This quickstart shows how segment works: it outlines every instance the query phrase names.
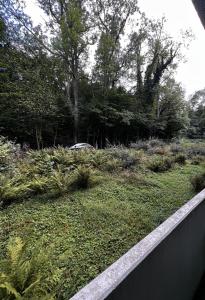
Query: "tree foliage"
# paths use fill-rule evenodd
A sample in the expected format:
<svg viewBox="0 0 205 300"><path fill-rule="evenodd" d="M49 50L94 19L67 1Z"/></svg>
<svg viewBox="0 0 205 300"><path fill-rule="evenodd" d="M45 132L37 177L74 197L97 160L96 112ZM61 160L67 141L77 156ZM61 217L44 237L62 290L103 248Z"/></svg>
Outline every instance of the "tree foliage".
<svg viewBox="0 0 205 300"><path fill-rule="evenodd" d="M1 54L0 63L0 126L1 134L14 138L21 142L29 142L32 146L40 148L51 145L61 144L66 145L79 141L86 141L104 148L107 142L128 144L138 138L146 138L152 136L170 138L180 133L187 125L187 108L184 102L184 94L180 86L174 79L174 73L184 44L183 39L177 42L167 34L165 28L165 20L151 20L141 13L136 1L97 0L93 1L85 0L38 0L38 4L46 14L44 26L34 26L31 19L25 14L24 2L17 0L0 0L0 50Z"/></svg>

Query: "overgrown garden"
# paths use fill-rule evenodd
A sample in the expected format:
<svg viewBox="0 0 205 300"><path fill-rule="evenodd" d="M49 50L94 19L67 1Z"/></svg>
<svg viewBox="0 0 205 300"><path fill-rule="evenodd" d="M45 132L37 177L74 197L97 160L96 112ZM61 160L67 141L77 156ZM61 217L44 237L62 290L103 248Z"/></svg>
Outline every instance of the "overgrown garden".
<svg viewBox="0 0 205 300"><path fill-rule="evenodd" d="M17 145L2 138L0 148L1 183L0 188L0 259L0 294L3 299L35 299L36 295L41 299L67 299L129 249L205 186L204 166L205 160L204 142L177 141L169 144L158 140L141 141L132 144L131 148L117 147L112 147L102 150L94 150L72 151L62 147L45 149L38 151L23 152Z"/></svg>

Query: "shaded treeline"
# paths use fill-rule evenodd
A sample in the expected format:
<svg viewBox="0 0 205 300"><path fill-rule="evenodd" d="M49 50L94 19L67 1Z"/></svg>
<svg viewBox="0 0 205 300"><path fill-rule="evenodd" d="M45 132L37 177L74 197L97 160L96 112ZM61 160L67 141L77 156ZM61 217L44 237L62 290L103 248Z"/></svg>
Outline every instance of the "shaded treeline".
<svg viewBox="0 0 205 300"><path fill-rule="evenodd" d="M179 62L182 58L182 50L185 46L190 35L188 32L182 36L180 41L175 41L165 31L165 20L150 20L142 13L134 0L96 0L92 1L86 0L37 0L38 4L44 10L46 22L43 26L33 26L31 19L26 15L24 7L19 0L0 0L0 134L4 135L21 143L28 142L31 146L39 148L58 144L67 145L77 142L86 142L103 147L108 143L121 143L126 145L133 141L155 136L160 138L169 139L176 136L187 129L189 123L188 108L184 98L184 92L181 86L174 80L174 72Z"/></svg>

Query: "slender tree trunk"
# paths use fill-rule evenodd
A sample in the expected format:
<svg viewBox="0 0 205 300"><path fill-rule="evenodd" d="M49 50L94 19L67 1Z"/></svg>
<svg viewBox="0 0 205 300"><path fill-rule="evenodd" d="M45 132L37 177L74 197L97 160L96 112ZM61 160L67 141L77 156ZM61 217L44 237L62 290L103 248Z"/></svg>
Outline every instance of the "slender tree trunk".
<svg viewBox="0 0 205 300"><path fill-rule="evenodd" d="M43 149L43 144L42 133L42 129L37 126L35 128L36 142L37 148L39 151L42 147Z"/></svg>
<svg viewBox="0 0 205 300"><path fill-rule="evenodd" d="M78 82L76 78L74 78L73 81L73 85L74 101L74 142L77 143L78 141L78 136L79 120L79 97L78 86Z"/></svg>
<svg viewBox="0 0 205 300"><path fill-rule="evenodd" d="M37 149L40 150L40 141L39 140L38 129L36 125L35 131L36 141Z"/></svg>
<svg viewBox="0 0 205 300"><path fill-rule="evenodd" d="M55 148L56 144L56 140L58 135L58 126L55 131L54 140L53 144Z"/></svg>

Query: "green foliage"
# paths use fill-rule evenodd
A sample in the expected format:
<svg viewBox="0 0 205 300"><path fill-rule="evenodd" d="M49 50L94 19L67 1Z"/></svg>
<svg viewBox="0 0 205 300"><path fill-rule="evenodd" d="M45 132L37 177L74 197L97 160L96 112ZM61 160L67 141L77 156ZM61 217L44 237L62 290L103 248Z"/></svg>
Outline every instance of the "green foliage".
<svg viewBox="0 0 205 300"><path fill-rule="evenodd" d="M31 191L29 187L28 183L24 183L19 185L15 182L15 179L1 175L0 176L0 205L5 206L6 206L17 200L22 200L26 198L30 193Z"/></svg>
<svg viewBox="0 0 205 300"><path fill-rule="evenodd" d="M119 168L117 172L109 173L101 170L101 181L86 190L72 188L61 197L51 197L50 193L40 196L33 197L28 201L14 203L5 209L0 211L0 261L5 258L6 248L8 237L20 236L24 239L28 239L26 247L27 258L35 257L33 249L42 249L44 255L48 255L49 262L52 266L52 270L57 268L64 269L60 282L60 287L56 292L56 299L69 299L77 291L105 269L169 216L180 207L195 194L191 187L189 178L203 171L204 167L200 165L191 165L188 160L186 165L172 169L163 173L154 173L149 171L143 163L151 160L150 156L143 156L142 167L137 169L123 170ZM37 241L42 238L44 245L39 246ZM48 284L49 292L53 292L52 284ZM101 155L106 156L106 151L100 151ZM43 274L47 268L42 267ZM52 245L52 251L49 250L49 245Z"/></svg>
<svg viewBox="0 0 205 300"><path fill-rule="evenodd" d="M193 187L196 192L199 192L205 188L205 173L201 173L201 174L195 176L191 178L191 183Z"/></svg>
<svg viewBox="0 0 205 300"><path fill-rule="evenodd" d="M90 167L83 166L79 166L75 172L73 182L72 181L73 186L78 188L79 189L86 189L90 187L92 183L92 171Z"/></svg>
<svg viewBox="0 0 205 300"><path fill-rule="evenodd" d="M204 156L196 155L198 156L193 157L191 161L192 164L195 165L200 165L203 161L204 163L205 159Z"/></svg>
<svg viewBox="0 0 205 300"><path fill-rule="evenodd" d="M26 256L28 255L26 247L21 238L18 237L11 239L7 247L7 257L0 261L1 270L0 275L0 298L9 300L16 299L18 300L35 299L55 300L55 295L54 290L59 282L60 281L61 273L58 269L53 269L52 265L48 259L48 255L41 249L37 248L32 250L30 257Z"/></svg>
<svg viewBox="0 0 205 300"><path fill-rule="evenodd" d="M190 125L187 131L187 136L190 138L198 139L200 138L204 138L205 122L205 105L204 107L205 99L205 89L201 89L203 90L196 91L191 97L188 104L188 108L190 121Z"/></svg>
<svg viewBox="0 0 205 300"><path fill-rule="evenodd" d="M174 159L175 162L181 165L187 164L186 163L187 158L185 154L181 153L181 154L176 155Z"/></svg>
<svg viewBox="0 0 205 300"><path fill-rule="evenodd" d="M30 181L29 180L28 186L30 190L34 195L43 194L47 191L48 185L48 178L44 177L38 177L36 176L35 178Z"/></svg>
<svg viewBox="0 0 205 300"><path fill-rule="evenodd" d="M15 159L15 154L17 154L18 150L19 150L17 145L16 145L10 141L9 141L5 138L1 136L0 137L0 172L2 172L8 169L9 168L11 169L13 165L13 163Z"/></svg>
<svg viewBox="0 0 205 300"><path fill-rule="evenodd" d="M200 155L201 156L205 156L205 150L204 146L200 146L200 145L198 146L197 144L191 147L186 149L187 156L188 155L191 159L191 157Z"/></svg>
<svg viewBox="0 0 205 300"><path fill-rule="evenodd" d="M63 171L59 169L57 170L55 170L52 174L49 181L49 185L48 188L53 192L58 194L59 195L63 195L67 193L71 188L71 187L73 180L71 175L68 171L68 173L61 172Z"/></svg>
<svg viewBox="0 0 205 300"><path fill-rule="evenodd" d="M149 169L154 172L164 172L169 170L173 167L174 163L174 161L170 158L166 157L168 158L156 158L151 161L151 162L148 166Z"/></svg>
<svg viewBox="0 0 205 300"><path fill-rule="evenodd" d="M8 167L2 173L0 177L1 184L0 187L0 202L4 207L16 201L24 200L36 195L43 195L52 194L58 196L72 193L76 190L85 189L100 183L104 171L114 175L120 173L124 170L135 172L147 167L150 170L157 172L163 172L172 168L175 162L183 166L186 161L186 154L187 152L192 164L198 165L204 160L202 155L198 155L198 153L203 154L203 144L196 144L184 142L179 146L182 152L174 151L177 155L170 157L170 150L173 154L173 146L175 150L175 144L166 144L159 140L150 140L142 142L146 147L146 152L138 149L141 148L141 141L137 145L137 149L127 149L122 147L114 147L103 150L87 151L72 151L62 147L45 149L37 151L31 151L23 156L17 156L13 152L16 147L14 144L4 141L2 149L11 149L7 152L6 158Z"/></svg>
<svg viewBox="0 0 205 300"><path fill-rule="evenodd" d="M180 134L182 130L186 130L188 119L183 90L173 77L173 72L168 72L176 68L181 49L184 44L183 37L180 42L174 41L165 30L166 19L153 21L142 15L135 0L114 1L84 0L86 1L68 0L64 4L59 0L37 0L38 4L47 16L48 20L44 26L34 27L31 20L26 14L23 5L17 5L17 0L6 1L2 0L0 4L2 12L1 28L0 71L0 109L5 113L0 115L0 126L2 134L12 139L16 137L22 144L26 142L38 149L50 146L63 145L69 145L78 141L86 141L101 148L105 147L108 140L113 144L122 144L127 145L138 138L144 139L152 137L171 138ZM133 32L129 34L127 28L130 19L134 21ZM90 45L95 45L96 52L89 51ZM127 90L126 82L131 82L130 91ZM94 63L88 67L91 56ZM18 19L13 15L17 9ZM47 35L52 35L52 39L47 39ZM88 80L91 74L94 80ZM200 127L203 122L202 112ZM85 71L90 69L90 75ZM126 44L121 42L127 40ZM98 29L93 30L94 26Z"/></svg>
<svg viewBox="0 0 205 300"><path fill-rule="evenodd" d="M34 170L35 174L43 175L47 175L52 172L53 168L54 162L52 159L52 157L46 149L38 151L30 151L27 155L28 163L34 165L35 169Z"/></svg>
<svg viewBox="0 0 205 300"><path fill-rule="evenodd" d="M114 148L110 150L109 151L110 155L119 161L120 165L121 165L122 169L129 169L139 164L140 160L140 153L136 152L137 151L131 152L133 151L125 149L118 147L120 148Z"/></svg>
<svg viewBox="0 0 205 300"><path fill-rule="evenodd" d="M174 143L172 144L171 145L170 150L173 154L177 154L183 152L184 151L183 147L179 144Z"/></svg>

